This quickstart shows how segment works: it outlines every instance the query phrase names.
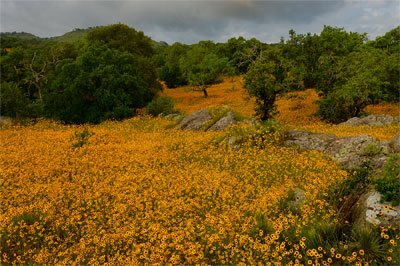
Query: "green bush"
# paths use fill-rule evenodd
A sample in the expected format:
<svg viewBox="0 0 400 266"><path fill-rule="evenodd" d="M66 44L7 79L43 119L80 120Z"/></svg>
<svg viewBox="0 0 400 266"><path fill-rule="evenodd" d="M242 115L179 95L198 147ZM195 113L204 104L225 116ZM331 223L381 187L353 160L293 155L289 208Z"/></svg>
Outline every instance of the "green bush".
<svg viewBox="0 0 400 266"><path fill-rule="evenodd" d="M366 102L361 102L357 96L353 96L349 90L342 89L338 89L328 94L326 97L316 101L319 105L317 113L322 119L332 123L338 123L343 122L347 120L352 117L355 117L359 115L361 111L367 104Z"/></svg>
<svg viewBox="0 0 400 266"><path fill-rule="evenodd" d="M371 178L370 178L373 167L370 161L364 161L359 167L348 170L349 176L342 182L333 184L329 189L326 197L329 202L338 210L338 217L340 217L342 221L352 222L352 214L353 210L357 207L357 203L361 195L365 192L367 187L371 185Z"/></svg>
<svg viewBox="0 0 400 266"><path fill-rule="evenodd" d="M0 105L1 115L15 117L18 115L25 116L29 114L28 106L30 101L22 92L15 83L11 83L1 82L1 98Z"/></svg>
<svg viewBox="0 0 400 266"><path fill-rule="evenodd" d="M375 228L369 226L365 227L366 226L359 227L355 226L351 232L351 237L352 241L349 246L356 251L359 250L364 250L364 257L367 262L375 262L374 266L375 265L382 265L382 263L387 263L386 258L388 254L387 251L390 247L389 243L385 243L383 238L379 235L379 231Z"/></svg>
<svg viewBox="0 0 400 266"><path fill-rule="evenodd" d="M172 98L166 97L160 97L155 100L154 100L147 105L147 113L151 115L156 116L161 115L159 114L166 115L171 114L175 112L174 109L174 102Z"/></svg>
<svg viewBox="0 0 400 266"><path fill-rule="evenodd" d="M168 88L177 88L175 87L186 85L187 83L184 77L183 76L178 64L173 64L171 67L165 66L162 67L160 71L160 80L164 81Z"/></svg>
<svg viewBox="0 0 400 266"><path fill-rule="evenodd" d="M75 134L73 138L71 139L75 142L73 142L73 147L78 148L82 147L84 145L88 142L89 137L93 135L93 133L89 132L87 128L86 128L81 132L75 132Z"/></svg>
<svg viewBox="0 0 400 266"><path fill-rule="evenodd" d="M121 119L133 115L133 109L145 107L153 98L158 93L157 88L152 86L152 83L148 81L148 77L143 77L153 73L143 67L143 59L127 52L121 52L117 50L107 48L106 46L99 43L95 43L87 48L76 60L65 60L57 66L57 70L58 74L50 89L44 95L45 109L49 117L61 120L68 123L98 123L107 119Z"/></svg>
<svg viewBox="0 0 400 266"><path fill-rule="evenodd" d="M385 165L380 177L375 180L375 187L382 195L382 200L392 202L392 204L396 206L400 204L400 156L397 154L390 156L386 164Z"/></svg>

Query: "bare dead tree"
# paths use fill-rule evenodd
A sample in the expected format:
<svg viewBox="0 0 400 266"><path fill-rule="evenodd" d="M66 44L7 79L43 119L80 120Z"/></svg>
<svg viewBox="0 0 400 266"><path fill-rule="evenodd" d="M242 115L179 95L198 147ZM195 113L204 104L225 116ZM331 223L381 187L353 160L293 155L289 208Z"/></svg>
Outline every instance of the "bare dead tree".
<svg viewBox="0 0 400 266"><path fill-rule="evenodd" d="M36 70L33 65L37 54L37 52L35 51L30 64L28 64L29 69L31 73L32 79L29 79L29 82L37 87L39 96L39 99L42 99L41 88L41 80L44 80L46 84L47 83L47 79L44 74L45 74L45 70L46 68L47 62L43 62L43 64L40 70Z"/></svg>
<svg viewBox="0 0 400 266"><path fill-rule="evenodd" d="M47 64L47 62L43 62L43 63L40 69L38 70L34 67L35 59L36 61L37 51L35 51L31 60L30 63L25 63L24 67L19 67L19 68L15 65L13 66L14 70L18 73L18 72L23 71L28 73L28 77L24 79L25 81L26 82L32 84L36 87L38 91L39 99L42 99L42 92L41 83L43 80L46 84L48 82L47 78L45 75L46 68Z"/></svg>
<svg viewBox="0 0 400 266"><path fill-rule="evenodd" d="M245 65L250 65L256 62L263 61L265 61L265 57L264 53L260 48L255 45L253 45L253 46L241 52L240 60L238 64L239 67Z"/></svg>

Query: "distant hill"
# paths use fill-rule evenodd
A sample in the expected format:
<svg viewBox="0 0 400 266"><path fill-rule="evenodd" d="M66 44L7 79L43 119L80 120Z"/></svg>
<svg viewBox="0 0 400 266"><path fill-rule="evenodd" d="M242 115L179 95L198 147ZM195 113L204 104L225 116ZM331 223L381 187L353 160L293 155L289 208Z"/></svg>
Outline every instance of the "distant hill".
<svg viewBox="0 0 400 266"><path fill-rule="evenodd" d="M83 40L88 32L98 27L90 27L86 29L81 29L77 28L60 36L57 36L48 38L48 40L56 42L74 42L78 40Z"/></svg>
<svg viewBox="0 0 400 266"><path fill-rule="evenodd" d="M39 42L52 43L58 43L65 42L70 43L74 42L78 40L83 40L89 31L90 31L101 26L91 27L85 29L81 29L77 28L60 36L51 37L47 38L41 38L32 34L24 32L10 32L0 33L0 38L15 38L24 41L30 42L34 41L35 43ZM152 46L156 49L168 47L167 43L163 41L159 42L152 40Z"/></svg>
<svg viewBox="0 0 400 266"><path fill-rule="evenodd" d="M0 37L3 38L14 38L22 40L31 40L40 39L40 37L34 35L29 33L23 32L3 32L5 33L0 33Z"/></svg>

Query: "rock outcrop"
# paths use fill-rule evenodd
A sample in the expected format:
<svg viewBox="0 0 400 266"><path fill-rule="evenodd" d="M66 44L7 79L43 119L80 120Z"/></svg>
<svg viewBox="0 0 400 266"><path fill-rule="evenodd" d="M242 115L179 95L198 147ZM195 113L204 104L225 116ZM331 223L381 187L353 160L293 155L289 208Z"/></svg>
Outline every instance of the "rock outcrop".
<svg viewBox="0 0 400 266"><path fill-rule="evenodd" d="M181 129L188 130L204 130L204 127L212 118L210 111L208 109L204 109L191 114L183 119L175 128ZM228 127L237 123L234 113L230 110L226 115L218 120L212 125L207 129L208 131L219 130L223 130Z"/></svg>
<svg viewBox="0 0 400 266"><path fill-rule="evenodd" d="M371 115L361 118L355 117L351 118L345 122L344 122L338 125L357 126L365 125L370 126L378 126L389 125L393 123L400 123L400 116L397 116L393 117L389 115Z"/></svg>
<svg viewBox="0 0 400 266"><path fill-rule="evenodd" d="M299 147L300 150L316 150L328 154L337 162L345 168L351 169L359 167L365 160L369 160L376 169L382 169L385 164L389 154L400 153L400 134L387 141L381 141L371 136L365 134L339 138L332 134L313 133L294 130L287 131L286 145ZM400 206L394 207L388 202L381 203L381 194L374 189L367 191L358 201L360 205L352 214L354 223L368 223L386 226L391 225L400 226Z"/></svg>
<svg viewBox="0 0 400 266"><path fill-rule="evenodd" d="M178 129L191 130L202 130L205 123L212 119L211 112L207 109L203 109L191 114L183 119L177 126Z"/></svg>
<svg viewBox="0 0 400 266"><path fill-rule="evenodd" d="M328 154L341 165L346 168L355 168L368 158L374 166L378 169L382 168L389 154L400 152L400 135L395 136L394 138L387 141L381 141L371 136L365 134L339 138L332 134L316 133L304 132L306 131L288 130L285 144L289 146L298 146L300 150L316 150Z"/></svg>
<svg viewBox="0 0 400 266"><path fill-rule="evenodd" d="M219 120L213 125L208 129L208 131L217 130L222 130L228 127L237 123L236 119L235 121L234 113L232 112L228 112L227 115Z"/></svg>
<svg viewBox="0 0 400 266"><path fill-rule="evenodd" d="M381 202L381 194L374 190L370 190L361 196L359 200L359 206L353 213L353 220L358 224L369 223L384 226L392 225L396 226L400 226L400 206L393 207L389 202Z"/></svg>

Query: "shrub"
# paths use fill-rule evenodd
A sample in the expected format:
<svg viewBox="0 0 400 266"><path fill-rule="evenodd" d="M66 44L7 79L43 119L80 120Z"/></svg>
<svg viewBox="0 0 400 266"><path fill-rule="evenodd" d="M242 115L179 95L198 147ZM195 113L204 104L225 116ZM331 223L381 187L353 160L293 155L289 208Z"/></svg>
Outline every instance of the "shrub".
<svg viewBox="0 0 400 266"><path fill-rule="evenodd" d="M141 58L129 53L107 48L107 46L96 43L86 49L86 51L75 60L64 60L57 68L58 74L50 89L44 96L45 106L48 116L70 123L98 123L107 119L114 118L119 119L130 116L134 113L128 110L131 109L142 108L153 99L157 92L157 88L153 87L146 76L152 72L143 67Z"/></svg>
<svg viewBox="0 0 400 266"><path fill-rule="evenodd" d="M94 134L90 132L89 132L87 128L86 128L81 132L75 132L75 134L73 138L71 139L75 141L73 144L73 147L78 148L79 148L86 144L87 143L90 136Z"/></svg>
<svg viewBox="0 0 400 266"><path fill-rule="evenodd" d="M166 97L160 97L155 100L154 100L147 105L147 113L151 115L156 116L161 115L159 114L166 115L171 114L175 112L174 109L174 102L172 98Z"/></svg>
<svg viewBox="0 0 400 266"><path fill-rule="evenodd" d="M364 161L359 168L355 168L348 170L349 177L340 183L333 184L329 189L327 195L327 200L332 204L333 204L338 211L338 216L344 221L352 222L352 211L355 207L360 197L366 190L366 189L371 183L370 175L373 168L370 161Z"/></svg>
<svg viewBox="0 0 400 266"><path fill-rule="evenodd" d="M18 115L25 116L29 114L28 106L30 101L22 92L15 83L11 83L1 82L1 98L0 105L1 115L10 116L14 117Z"/></svg>
<svg viewBox="0 0 400 266"><path fill-rule="evenodd" d="M363 108L367 106L367 103L361 102L356 96L352 96L350 91L347 91L343 89L339 89L330 93L324 98L316 101L320 105L316 114L324 120L334 123L338 123L343 122L349 119L349 118L358 116Z"/></svg>
<svg viewBox="0 0 400 266"><path fill-rule="evenodd" d="M364 226L360 227L354 227L351 233L352 242L351 247L355 250L364 250L364 257L367 262L374 263L378 263L375 265L383 265L380 263L386 263L387 250L390 248L388 243L384 243L383 238L379 234L379 232L375 228L368 226Z"/></svg>
<svg viewBox="0 0 400 266"><path fill-rule="evenodd" d="M378 191L382 194L382 200L392 202L392 204L396 206L400 204L400 156L397 154L390 156L382 172L381 177L378 177L375 181L375 186Z"/></svg>

